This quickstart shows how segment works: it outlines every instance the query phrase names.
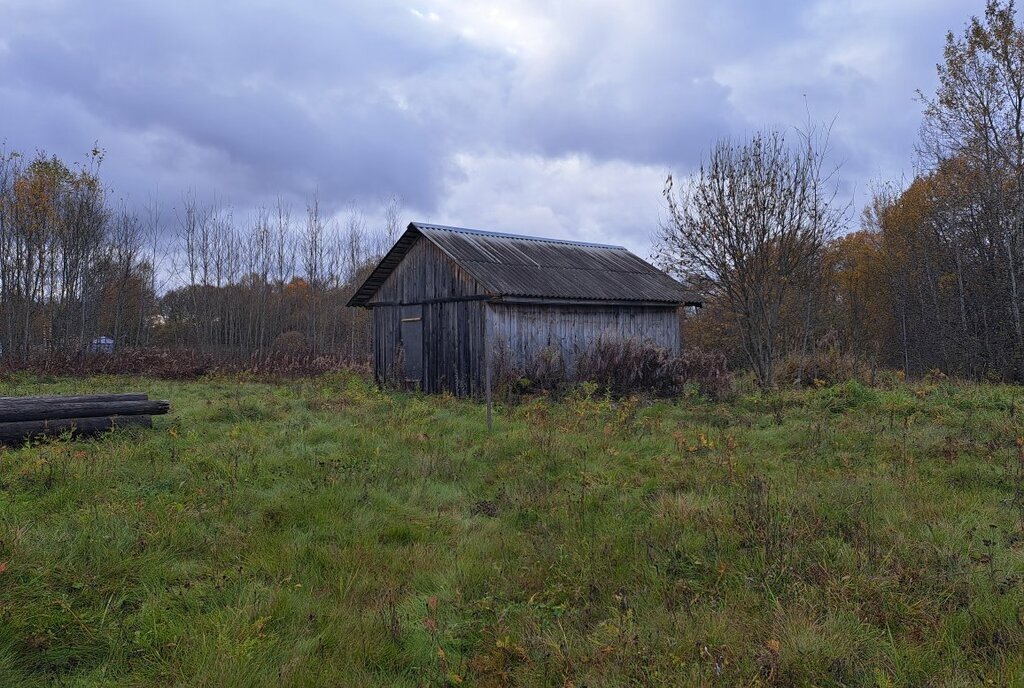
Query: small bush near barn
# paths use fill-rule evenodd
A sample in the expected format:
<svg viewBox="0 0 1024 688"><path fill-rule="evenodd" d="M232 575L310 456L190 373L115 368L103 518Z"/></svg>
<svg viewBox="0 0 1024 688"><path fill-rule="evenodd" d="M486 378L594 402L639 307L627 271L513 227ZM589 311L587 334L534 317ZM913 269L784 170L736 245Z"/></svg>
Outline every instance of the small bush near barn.
<svg viewBox="0 0 1024 688"><path fill-rule="evenodd" d="M466 400L377 391L362 377L343 374L269 384L226 378L178 382L120 376L71 380L19 375L5 378L0 395L138 390L173 401L173 415L159 418L153 431L0 450L0 685L412 686L825 685L844 686L1013 685L1024 678L1024 429L1019 388L961 384L937 377L911 386L892 380L883 390L854 382L793 392L741 395L727 403L701 398L646 404L576 389L557 402L541 397L497 408L494 433L487 433L483 406Z"/></svg>

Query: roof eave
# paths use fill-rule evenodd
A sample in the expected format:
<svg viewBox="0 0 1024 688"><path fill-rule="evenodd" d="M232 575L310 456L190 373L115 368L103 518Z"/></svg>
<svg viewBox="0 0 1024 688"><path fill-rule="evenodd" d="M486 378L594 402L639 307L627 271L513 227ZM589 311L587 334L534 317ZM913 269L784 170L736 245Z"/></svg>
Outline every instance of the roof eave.
<svg viewBox="0 0 1024 688"><path fill-rule="evenodd" d="M683 306L702 306L701 302L687 299L669 300L637 299L603 299L559 298L530 296L500 295L489 299L493 303L518 304L601 306L623 306L669 308L677 308Z"/></svg>
<svg viewBox="0 0 1024 688"><path fill-rule="evenodd" d="M410 223L402 235L378 263L345 305L349 307L371 307L370 301L391 272L404 257L413 244L423 234L416 228L414 223Z"/></svg>

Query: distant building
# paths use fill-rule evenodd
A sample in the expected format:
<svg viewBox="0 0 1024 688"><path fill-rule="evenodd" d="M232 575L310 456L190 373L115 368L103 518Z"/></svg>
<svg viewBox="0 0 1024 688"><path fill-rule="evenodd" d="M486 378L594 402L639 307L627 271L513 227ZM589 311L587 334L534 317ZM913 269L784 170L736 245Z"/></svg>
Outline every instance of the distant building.
<svg viewBox="0 0 1024 688"><path fill-rule="evenodd" d="M89 353L94 353L109 354L113 353L115 343L113 338L106 336L100 336L90 342L87 348Z"/></svg>
<svg viewBox="0 0 1024 688"><path fill-rule="evenodd" d="M413 222L347 303L373 310L375 376L379 382L401 383L430 392L448 391L462 395L484 394L488 368L497 352L513 367L553 349L557 349L570 369L574 355L591 347L603 337L641 340L678 353L680 346L679 307L700 304L699 298L666 274L620 246L511 235Z"/></svg>

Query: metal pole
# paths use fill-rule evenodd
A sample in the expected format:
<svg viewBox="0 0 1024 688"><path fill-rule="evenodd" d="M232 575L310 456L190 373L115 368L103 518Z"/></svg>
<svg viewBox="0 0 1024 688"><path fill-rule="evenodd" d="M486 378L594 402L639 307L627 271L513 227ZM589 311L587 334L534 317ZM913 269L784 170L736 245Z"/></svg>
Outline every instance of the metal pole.
<svg viewBox="0 0 1024 688"><path fill-rule="evenodd" d="M484 308L484 325L485 369L486 418L488 432L493 432L492 401L492 395L491 364L492 360L491 339L489 335L489 316L490 312L489 308L485 303Z"/></svg>

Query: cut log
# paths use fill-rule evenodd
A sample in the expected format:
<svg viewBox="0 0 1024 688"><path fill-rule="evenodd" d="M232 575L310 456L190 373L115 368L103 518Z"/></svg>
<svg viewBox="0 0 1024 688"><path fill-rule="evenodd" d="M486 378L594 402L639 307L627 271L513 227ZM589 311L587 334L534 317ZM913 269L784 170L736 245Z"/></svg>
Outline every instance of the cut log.
<svg viewBox="0 0 1024 688"><path fill-rule="evenodd" d="M113 394L78 395L51 395L29 396L0 396L0 409L29 402L100 402L135 401L148 401L148 395L144 393L115 393Z"/></svg>
<svg viewBox="0 0 1024 688"><path fill-rule="evenodd" d="M74 437L82 437L98 434L115 428L136 427L151 428L153 423L149 415L136 415L134 416L88 417L0 423L0 443L8 444L21 442L38 437L56 437L68 432Z"/></svg>
<svg viewBox="0 0 1024 688"><path fill-rule="evenodd" d="M0 423L47 420L62 418L93 418L111 416L158 415L167 413L169 409L169 402L165 400L94 402L70 402L55 399L51 401L29 401L17 403L8 402L0 408Z"/></svg>

